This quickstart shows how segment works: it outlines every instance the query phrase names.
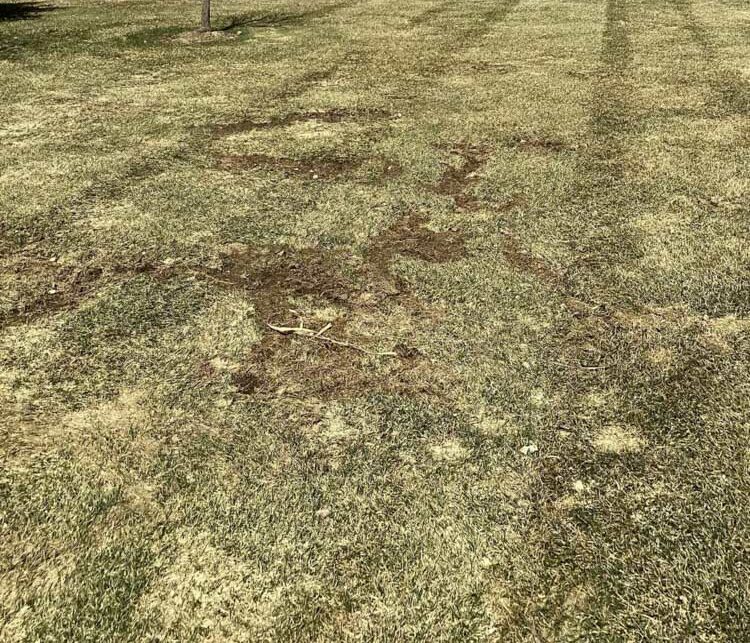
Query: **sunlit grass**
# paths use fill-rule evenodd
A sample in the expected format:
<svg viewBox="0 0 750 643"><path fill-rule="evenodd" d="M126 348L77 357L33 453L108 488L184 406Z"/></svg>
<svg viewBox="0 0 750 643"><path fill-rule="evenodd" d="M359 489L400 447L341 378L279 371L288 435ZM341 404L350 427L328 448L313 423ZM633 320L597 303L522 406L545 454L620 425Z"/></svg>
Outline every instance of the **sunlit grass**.
<svg viewBox="0 0 750 643"><path fill-rule="evenodd" d="M750 274L747 9L739 2L698 0L436 1L214 2L219 36L196 36L197 2L83 1L0 8L0 251L0 640L221 640L742 641L749 604ZM267 322L324 331L318 338L276 334Z"/></svg>

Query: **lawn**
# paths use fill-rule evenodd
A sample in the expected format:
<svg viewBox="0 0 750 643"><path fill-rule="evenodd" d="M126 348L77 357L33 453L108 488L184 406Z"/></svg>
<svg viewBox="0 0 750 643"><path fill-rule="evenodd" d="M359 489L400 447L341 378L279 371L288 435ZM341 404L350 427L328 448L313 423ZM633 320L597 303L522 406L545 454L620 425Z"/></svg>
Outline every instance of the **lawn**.
<svg viewBox="0 0 750 643"><path fill-rule="evenodd" d="M215 33L198 35L199 0L53 0L0 5L0 641L726 641L750 641L750 5L741 0L214 0Z"/></svg>

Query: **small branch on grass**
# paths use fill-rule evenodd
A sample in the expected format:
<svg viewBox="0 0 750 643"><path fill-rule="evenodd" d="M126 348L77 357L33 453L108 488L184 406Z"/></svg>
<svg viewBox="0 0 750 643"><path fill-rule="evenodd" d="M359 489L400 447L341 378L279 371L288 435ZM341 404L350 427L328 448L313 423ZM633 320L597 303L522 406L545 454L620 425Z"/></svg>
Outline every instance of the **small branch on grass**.
<svg viewBox="0 0 750 643"><path fill-rule="evenodd" d="M267 322L267 326L274 331L283 335L294 335L322 341L338 346L352 349L369 355L380 356L398 357L398 353L391 351L371 351L360 346L345 341L339 340L326 336L325 333L331 328L331 324L327 324L318 331L311 329L305 328L301 321L300 326L296 327L275 326Z"/></svg>

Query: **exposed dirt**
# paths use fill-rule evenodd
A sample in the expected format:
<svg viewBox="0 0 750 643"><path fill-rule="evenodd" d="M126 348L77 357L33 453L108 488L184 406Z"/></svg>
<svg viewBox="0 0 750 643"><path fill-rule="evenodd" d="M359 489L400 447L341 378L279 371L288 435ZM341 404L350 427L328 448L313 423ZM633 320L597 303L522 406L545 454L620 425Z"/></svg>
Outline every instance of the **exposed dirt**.
<svg viewBox="0 0 750 643"><path fill-rule="evenodd" d="M477 173L486 161L488 156L487 150L483 147L468 145L460 145L451 149L451 154L460 157L462 162L459 167L451 166L447 167L440 181L434 189L436 193L453 198L456 208L464 210L473 210L479 208L480 201L466 191L478 180Z"/></svg>
<svg viewBox="0 0 750 643"><path fill-rule="evenodd" d="M388 262L397 254L413 257L433 263L442 263L457 260L466 256L465 240L462 234L456 231L435 232L425 227L427 221L424 216L417 214L411 214L379 234L373 241L368 251L368 258L373 262L379 265L384 269Z"/></svg>
<svg viewBox="0 0 750 643"><path fill-rule="evenodd" d="M285 312L292 298L310 296L320 304L337 305L349 310L366 305L375 305L389 298L403 299L409 292L408 283L390 272L390 262L398 255L415 257L435 264L458 260L466 255L464 238L457 232L434 232L425 227L426 218L416 214L409 214L374 237L362 259L347 253L316 248L299 250L278 246L260 250L232 247L225 254L222 268L209 274L217 281L250 291L259 316L266 321L280 311Z"/></svg>
<svg viewBox="0 0 750 643"><path fill-rule="evenodd" d="M315 157L296 159L259 154L229 155L220 157L218 164L220 168L232 172L243 172L257 170L282 172L285 176L294 176L309 180L326 179L332 179L339 176L350 176L364 164L363 159L359 158L338 159ZM378 159L372 170L369 181L382 185L398 178L403 172L402 166L390 159Z"/></svg>
<svg viewBox="0 0 750 643"><path fill-rule="evenodd" d="M439 367L421 356L414 350L397 358L389 358L376 361L363 354L309 339L283 336L271 332L265 336L246 364L244 370L232 377L239 395L256 395L276 397L297 397L309 400L331 400L379 392L434 396L444 392L446 375L441 373Z"/></svg>
<svg viewBox="0 0 750 643"><path fill-rule="evenodd" d="M269 321L279 314L286 314L293 297L310 296L322 304L335 304L350 308L351 300L364 286L353 261L342 254L319 249L296 250L280 246L261 251L249 249L241 254L234 253L225 257L222 269L213 273L214 277L225 283L241 288L250 294L261 322Z"/></svg>
<svg viewBox="0 0 750 643"><path fill-rule="evenodd" d="M377 306L387 300L397 301L401 305L416 309L418 304L405 281L390 272L389 263L397 255L410 256L437 264L458 259L465 255L464 240L458 232L434 232L424 227L425 217L411 214L375 236L363 259L345 253L319 249L296 250L279 246L257 250L241 246L227 249L221 270L191 271L192 276L204 277L224 286L238 287L250 292L261 321L268 321L280 312L285 315L293 298L308 297L321 304L335 305L349 311ZM61 266L52 261L23 259L10 269L27 274L38 274L38 294L23 301L0 315L0 327L29 322L61 310L73 310L105 282L145 273L164 279L182 271L178 268L144 261L104 268L92 266L85 267Z"/></svg>
<svg viewBox="0 0 750 643"><path fill-rule="evenodd" d="M162 268L143 261L127 266L112 266L105 272L101 267L89 266L80 267L70 266L61 266L52 261L38 260L34 261L26 260L18 264L15 269L29 275L33 274L38 285L37 294L17 304L13 309L0 314L0 328L27 323L54 313L58 311L76 309L80 302L98 289L102 281L108 278L118 279L147 272L158 273Z"/></svg>
<svg viewBox="0 0 750 643"><path fill-rule="evenodd" d="M283 127L298 123L310 122L329 123L338 123L349 120L369 120L391 118L390 112L380 109L355 110L349 109L332 109L325 111L313 111L288 114L284 116L277 116L267 120L258 120L251 118L243 119L234 123L222 124L213 127L212 133L216 138L250 131L271 129Z"/></svg>
<svg viewBox="0 0 750 643"><path fill-rule="evenodd" d="M85 297L102 275L102 269L74 269L70 267L61 267L46 265L27 266L28 270L39 276L38 289L35 295L16 305L13 309L6 312L0 319L0 323L4 326L30 322L35 319L75 305L80 300ZM41 271L44 275L40 276Z"/></svg>
<svg viewBox="0 0 750 643"><path fill-rule="evenodd" d="M514 268L521 272L533 275L541 281L549 285L557 287L565 287L565 281L564 276L557 271L544 260L535 256L523 247L516 237L511 234L506 234L503 250L503 256L508 263Z"/></svg>
<svg viewBox="0 0 750 643"><path fill-rule="evenodd" d="M225 254L223 267L209 276L220 282L246 290L253 300L261 323L271 322L292 326L298 323L291 310L301 298L314 307L333 307L340 312L327 334L371 350L373 340L352 330L357 321L368 320L397 309L416 320L430 318L430 312L410 290L409 283L391 273L390 262L399 254L437 263L455 260L465 256L464 240L457 232L435 232L425 228L425 218L411 213L376 236L362 258L322 249L296 250L278 247L263 252L233 248ZM317 339L282 335L266 328L263 338L240 373L234 377L239 394L294 395L324 399L354 395L374 390L434 394L443 378L417 348L402 343L384 348L396 351L398 357L376 358L345 347L331 345Z"/></svg>
<svg viewBox="0 0 750 643"><path fill-rule="evenodd" d="M245 371L240 373L236 373L232 375L232 383L237 387L237 392L243 395L249 395L255 393L262 385L261 380L254 374L248 371Z"/></svg>
<svg viewBox="0 0 750 643"><path fill-rule="evenodd" d="M219 166L223 169L230 171L243 171L259 169L280 171L287 176L300 176L312 179L329 178L348 173L355 169L362 163L358 160L350 159L325 159L321 158L295 159L258 154L250 154L246 155L229 155L219 158Z"/></svg>

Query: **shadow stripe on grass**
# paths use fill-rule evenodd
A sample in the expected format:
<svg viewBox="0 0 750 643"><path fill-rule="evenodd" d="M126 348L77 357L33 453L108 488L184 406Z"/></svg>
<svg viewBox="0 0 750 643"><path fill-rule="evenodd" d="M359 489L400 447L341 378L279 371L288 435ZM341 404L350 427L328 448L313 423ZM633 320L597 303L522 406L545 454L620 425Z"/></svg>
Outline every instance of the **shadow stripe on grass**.
<svg viewBox="0 0 750 643"><path fill-rule="evenodd" d="M706 71L706 81L712 93L707 106L710 111L717 111L729 115L745 115L750 114L750 83L744 79L738 70L726 68L720 59L720 53L714 38L708 29L699 19L694 12L692 0L669 0L670 7L679 14L684 24L684 29L688 31L692 40L699 48L705 63Z"/></svg>

